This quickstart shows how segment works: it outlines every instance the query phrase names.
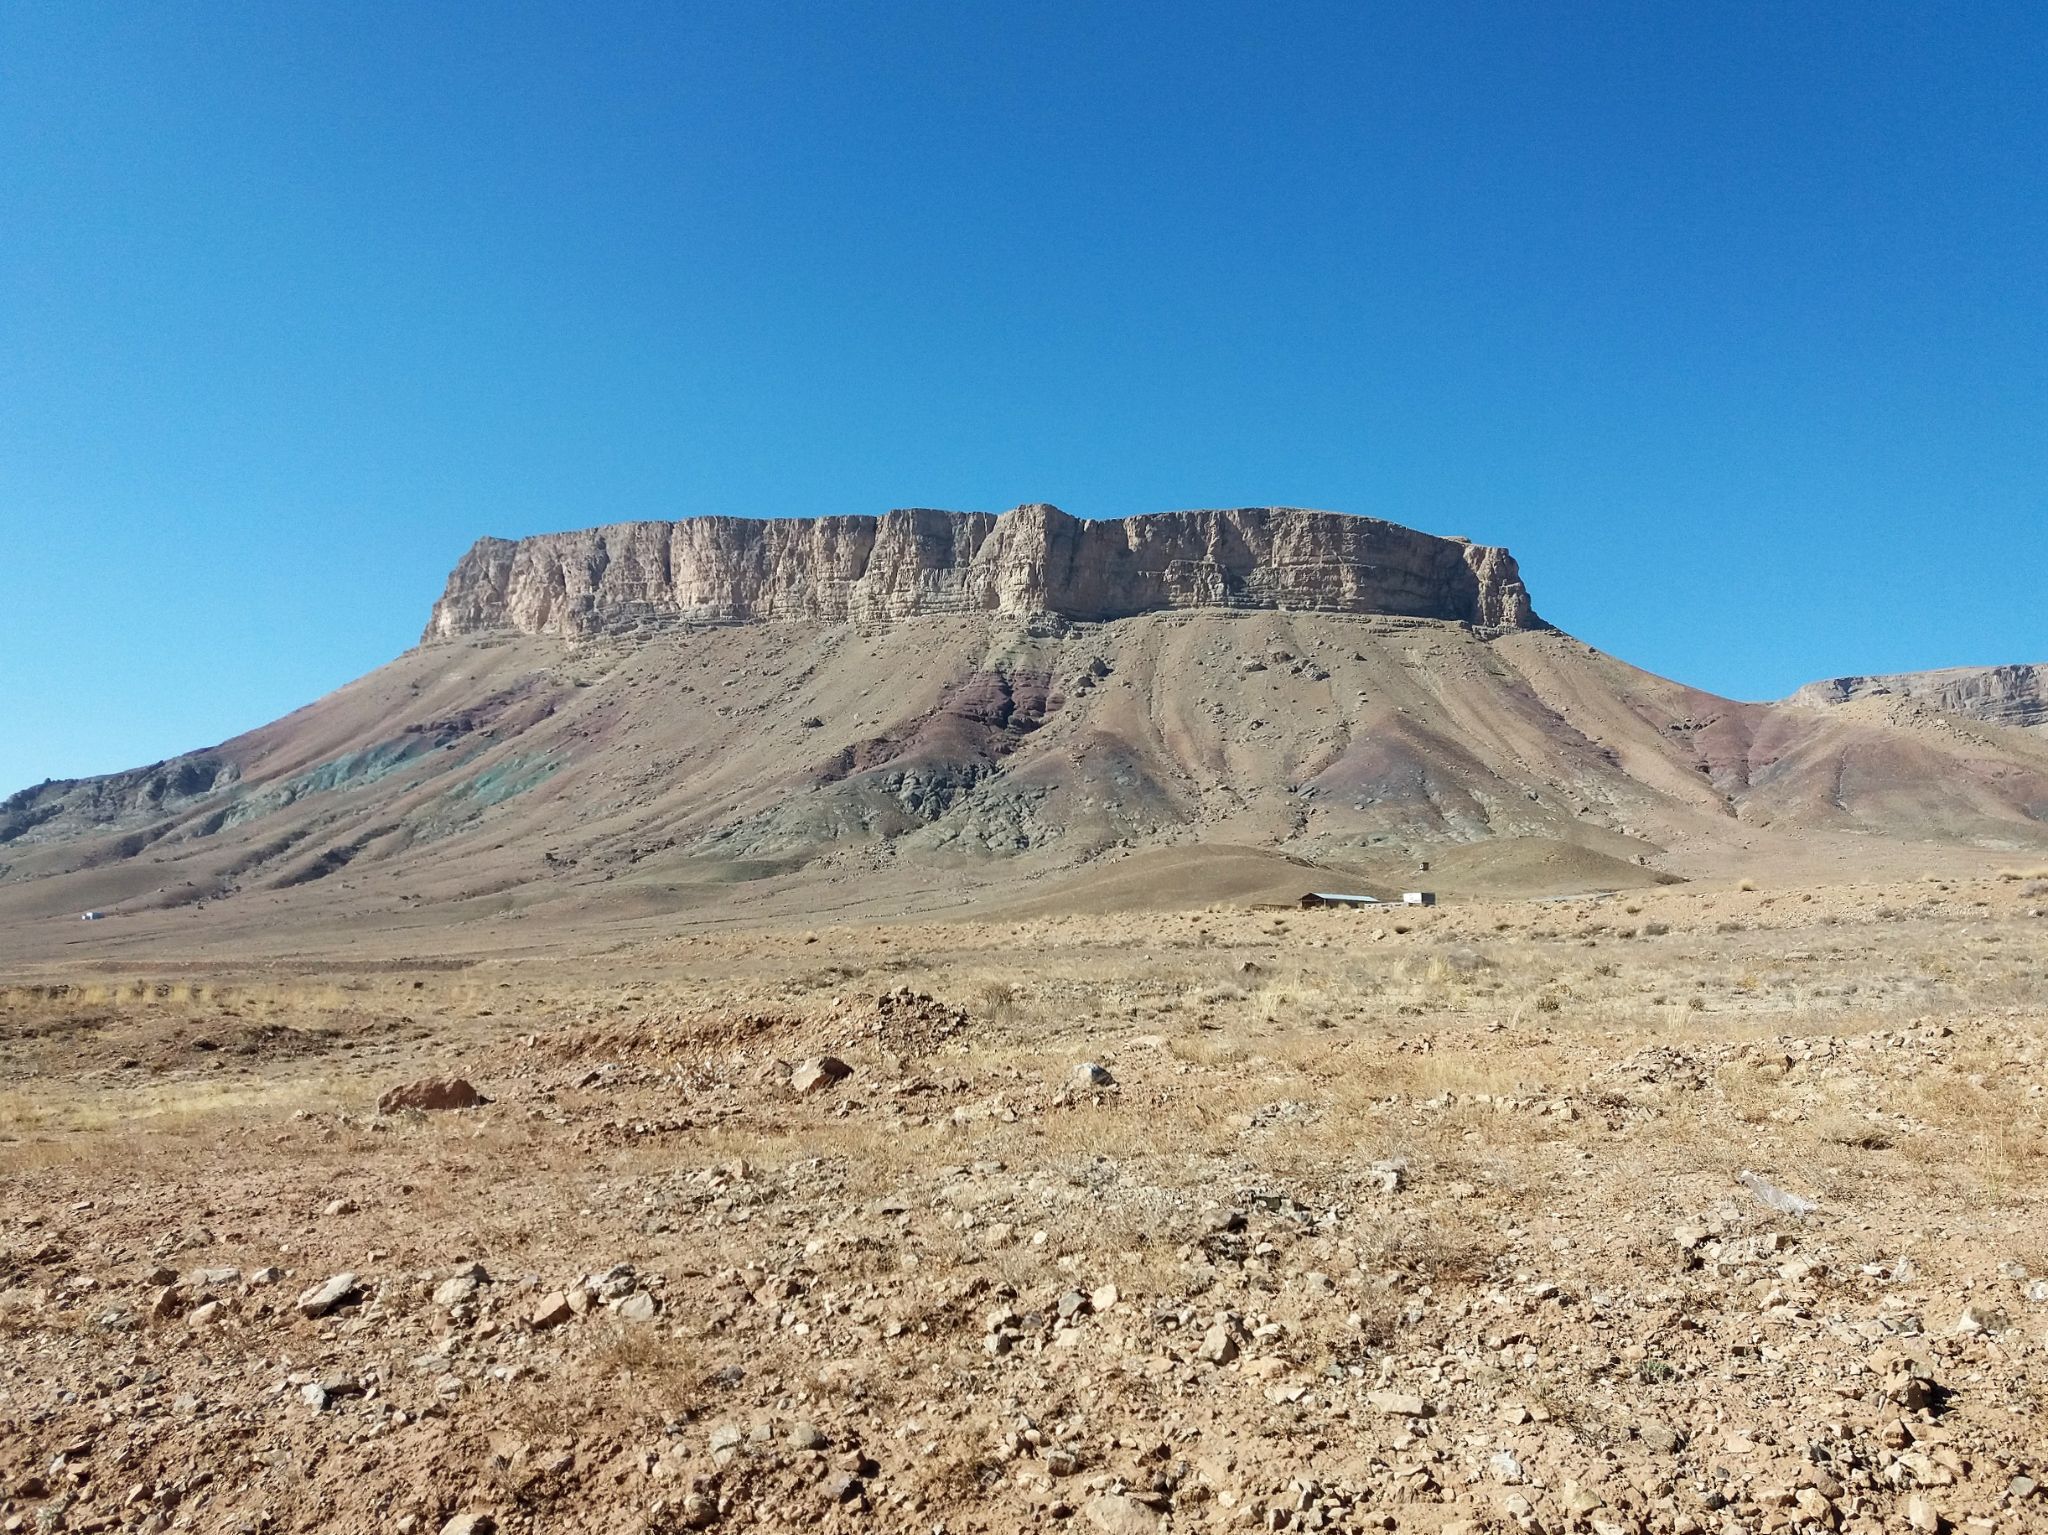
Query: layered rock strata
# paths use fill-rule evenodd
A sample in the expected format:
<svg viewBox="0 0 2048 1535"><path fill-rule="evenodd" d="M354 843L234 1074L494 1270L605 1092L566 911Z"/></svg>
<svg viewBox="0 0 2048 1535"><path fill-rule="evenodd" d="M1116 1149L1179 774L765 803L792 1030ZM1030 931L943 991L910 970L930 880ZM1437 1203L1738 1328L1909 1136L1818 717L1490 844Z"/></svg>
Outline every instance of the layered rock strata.
<svg viewBox="0 0 2048 1535"><path fill-rule="evenodd" d="M1989 667L1948 669L1875 676L1849 676L1808 683L1791 695L1790 702L1808 705L1830 705L1877 697L1904 697L1931 708L1985 722L2024 728L2048 729L2048 664L2018 664Z"/></svg>
<svg viewBox="0 0 2048 1535"><path fill-rule="evenodd" d="M703 517L671 522L636 522L516 540L482 538L457 564L426 628L426 641L497 630L578 638L659 623L726 623L785 620L884 622L928 614L1041 613L1092 622L1175 608L1266 608L1395 615L1456 621L1493 631L1542 627L1508 551L1430 535L1376 519L1288 508L1168 512L1118 520L1082 521L1048 505L1027 505L999 515L916 509L809 520Z"/></svg>

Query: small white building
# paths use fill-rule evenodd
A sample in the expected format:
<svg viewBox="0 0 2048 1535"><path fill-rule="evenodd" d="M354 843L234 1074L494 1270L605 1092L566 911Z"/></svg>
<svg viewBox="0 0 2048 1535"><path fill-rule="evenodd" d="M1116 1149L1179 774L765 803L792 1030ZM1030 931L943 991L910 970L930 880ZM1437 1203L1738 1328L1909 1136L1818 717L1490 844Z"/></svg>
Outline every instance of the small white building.
<svg viewBox="0 0 2048 1535"><path fill-rule="evenodd" d="M1436 894L1432 891L1410 891L1404 893L1402 897L1403 904L1411 906L1422 906L1427 907L1436 905Z"/></svg>

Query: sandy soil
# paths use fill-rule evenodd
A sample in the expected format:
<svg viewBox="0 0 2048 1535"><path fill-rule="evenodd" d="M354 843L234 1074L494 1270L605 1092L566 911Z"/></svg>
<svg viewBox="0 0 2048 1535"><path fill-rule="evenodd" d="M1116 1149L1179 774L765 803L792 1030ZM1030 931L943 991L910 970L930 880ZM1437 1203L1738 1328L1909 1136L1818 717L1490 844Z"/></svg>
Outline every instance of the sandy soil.
<svg viewBox="0 0 2048 1535"><path fill-rule="evenodd" d="M1751 1531L2048 1529L2048 996L2048 875L1808 888L1659 887L1576 901L1450 902L1430 912L1307 912L1257 907L683 936L603 956L44 967L0 994L0 1518L10 1530L660 1531L678 1529ZM387 1089L457 1075L490 1099L481 1108L377 1112Z"/></svg>

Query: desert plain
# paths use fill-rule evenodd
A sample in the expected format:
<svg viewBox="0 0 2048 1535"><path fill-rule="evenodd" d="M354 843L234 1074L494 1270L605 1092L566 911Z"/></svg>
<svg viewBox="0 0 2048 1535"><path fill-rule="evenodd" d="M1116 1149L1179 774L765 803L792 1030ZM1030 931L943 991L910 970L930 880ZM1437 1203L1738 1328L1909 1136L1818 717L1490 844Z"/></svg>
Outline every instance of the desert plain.
<svg viewBox="0 0 2048 1535"><path fill-rule="evenodd" d="M1699 880L1554 899L1446 898L1438 907L1301 910L1270 899L1181 904L1195 865L1138 862L1151 901L842 926L682 924L669 934L448 958L383 947L348 956L70 956L18 962L0 1000L0 1521L8 1531L1066 1530L1141 1535L1200 1530L2005 1532L2048 1528L2048 869L1950 856L1930 875Z"/></svg>

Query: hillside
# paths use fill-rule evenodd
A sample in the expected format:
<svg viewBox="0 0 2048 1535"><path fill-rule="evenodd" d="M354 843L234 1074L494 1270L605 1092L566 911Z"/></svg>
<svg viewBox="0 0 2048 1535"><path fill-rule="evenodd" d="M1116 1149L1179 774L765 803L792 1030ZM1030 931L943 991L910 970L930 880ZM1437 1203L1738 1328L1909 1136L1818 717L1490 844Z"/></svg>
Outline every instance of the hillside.
<svg viewBox="0 0 2048 1535"><path fill-rule="evenodd" d="M215 943L261 950L547 947L558 931L976 910L1092 885L1139 851L1180 849L1181 871L1143 900L1198 900L1238 878L1188 873L1214 850L1238 849L1399 886L1431 863L1446 889L1461 868L1476 892L1538 894L1738 870L1791 857L1912 862L1934 847L1994 856L2048 848L2048 743L2018 732L1862 702L1836 709L1735 703L1646 674L1539 623L1506 553L1327 513L1186 513L1164 528L1085 524L1095 545L1065 544L1061 515L1024 507L968 537L931 538L926 514L897 514L914 558L839 570L832 600L866 616L818 617L819 567L786 556L830 541L818 524L755 524L785 541L779 564L758 543L686 573L672 552L707 533L563 536L467 557L421 646L309 707L218 747L120 775L30 789L0 805L0 944L14 958L66 947ZM1142 551L1157 606L1117 618L1081 621L1045 607L1064 593L1100 602L1103 550ZM735 619L769 591L795 616ZM723 590L728 612L709 623L696 596ZM1360 611L1374 602L1465 617ZM888 541L890 519L868 520L870 549Z"/></svg>

